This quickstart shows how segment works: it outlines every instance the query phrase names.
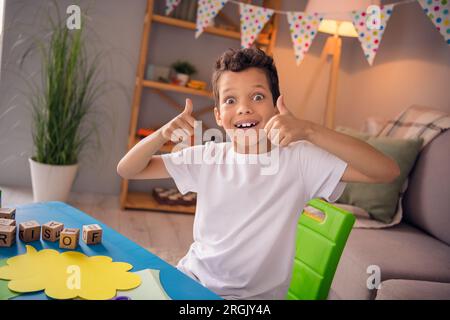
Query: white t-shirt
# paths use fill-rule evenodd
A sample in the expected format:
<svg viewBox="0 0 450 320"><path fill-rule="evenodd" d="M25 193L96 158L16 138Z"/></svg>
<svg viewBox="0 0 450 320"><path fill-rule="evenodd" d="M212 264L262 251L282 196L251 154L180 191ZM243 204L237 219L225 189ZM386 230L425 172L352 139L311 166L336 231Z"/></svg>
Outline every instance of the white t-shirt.
<svg viewBox="0 0 450 320"><path fill-rule="evenodd" d="M161 155L166 167L181 193L197 192L197 205L194 222L193 234L194 242L185 256L179 261L177 268L225 299L285 299L290 282L295 249L296 228L299 216L309 199L320 197L332 202L338 199L345 187L345 183L340 181L347 164L332 154L306 141L298 141L286 147L280 147L262 155L237 153L233 149L231 142L218 143L208 142L204 145L189 147L177 152Z"/></svg>

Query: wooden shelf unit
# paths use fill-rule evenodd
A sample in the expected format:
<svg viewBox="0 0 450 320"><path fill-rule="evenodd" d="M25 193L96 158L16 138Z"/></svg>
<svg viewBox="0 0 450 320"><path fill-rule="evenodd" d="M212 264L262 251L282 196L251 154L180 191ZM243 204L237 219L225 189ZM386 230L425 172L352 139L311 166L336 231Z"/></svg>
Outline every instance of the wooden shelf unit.
<svg viewBox="0 0 450 320"><path fill-rule="evenodd" d="M170 144L165 144L159 149L159 153L168 153L172 152L174 145ZM135 139L133 146L138 143L141 139L140 137L136 136Z"/></svg>
<svg viewBox="0 0 450 320"><path fill-rule="evenodd" d="M193 95L204 96L209 98L213 98L213 93L211 91L195 89L187 87L185 87L173 84L155 81L148 80L144 80L143 79L142 84L144 87L157 89L178 92Z"/></svg>
<svg viewBox="0 0 450 320"><path fill-rule="evenodd" d="M159 204L153 197L150 192L132 192L130 191L127 195L125 206L125 208L129 209L148 210L164 212L180 213L184 213L195 214L195 206L170 205Z"/></svg>
<svg viewBox="0 0 450 320"><path fill-rule="evenodd" d="M172 84L145 79L145 69L146 69L150 35L153 22L195 31L196 27L196 23L159 15L154 13L154 0L147 0L147 5L141 41L139 60L138 64L131 110L128 144L128 151L140 140L136 135L137 131L137 126L143 90L145 88L151 89L156 93L172 107L181 112L184 108L179 106L175 100L165 93L167 91L181 93L187 95L194 95L206 97L213 100L213 92L206 90L200 90L179 86ZM196 206L167 205L160 205L153 197L150 190L147 192L134 192L129 190L129 181L126 179L122 179L120 199L120 204L122 209L133 209L194 214ZM261 48L268 54L272 54L276 38L278 26L278 15L274 15L261 32L256 41L256 45ZM240 40L240 32L217 27L209 27L204 30L204 33ZM279 9L281 0L265 0L263 5L270 8ZM194 117L205 113L213 108L213 104L193 113ZM172 146L163 146L159 152L171 152ZM252 2L248 0L245 2L249 3Z"/></svg>
<svg viewBox="0 0 450 320"><path fill-rule="evenodd" d="M196 30L196 23L173 18L165 16L157 15L153 15L153 19L155 22L187 29ZM240 32L229 30L227 30L215 27L206 27L204 32L224 37L240 40ZM269 45L269 40L266 34L260 33L256 41L259 45Z"/></svg>

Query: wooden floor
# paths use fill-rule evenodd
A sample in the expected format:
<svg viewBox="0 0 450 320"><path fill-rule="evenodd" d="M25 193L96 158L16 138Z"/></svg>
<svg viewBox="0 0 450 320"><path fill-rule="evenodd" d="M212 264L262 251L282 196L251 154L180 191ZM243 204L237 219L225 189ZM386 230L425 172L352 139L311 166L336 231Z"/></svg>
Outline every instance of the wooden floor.
<svg viewBox="0 0 450 320"><path fill-rule="evenodd" d="M71 193L68 204L79 209L124 235L158 256L172 265L176 265L179 259L184 256L193 240L192 233L194 216L190 214L177 214L129 210L121 210L119 206L119 196L87 193ZM31 189L25 188L2 186L0 184L0 190L2 190L2 207L13 207L18 205L32 203L33 199Z"/></svg>

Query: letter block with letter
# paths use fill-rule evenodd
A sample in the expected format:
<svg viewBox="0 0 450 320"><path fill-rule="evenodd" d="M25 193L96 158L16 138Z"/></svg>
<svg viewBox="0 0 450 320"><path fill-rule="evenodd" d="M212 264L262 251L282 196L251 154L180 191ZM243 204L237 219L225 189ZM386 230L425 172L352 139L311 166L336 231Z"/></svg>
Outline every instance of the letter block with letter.
<svg viewBox="0 0 450 320"><path fill-rule="evenodd" d="M61 231L60 236L59 247L65 249L74 249L77 247L79 239L80 230L76 228L66 228Z"/></svg>
<svg viewBox="0 0 450 320"><path fill-rule="evenodd" d="M16 241L16 232L17 228L15 225L9 226L4 225L0 225L0 247L11 247Z"/></svg>
<svg viewBox="0 0 450 320"><path fill-rule="evenodd" d="M37 222L33 220L31 221L24 222L19 224L19 237L21 241L27 242L36 241L40 239L41 227L38 222Z"/></svg>
<svg viewBox="0 0 450 320"><path fill-rule="evenodd" d="M59 240L61 231L64 229L64 224L55 221L51 221L49 222L48 222L42 226L42 239L48 241L55 242Z"/></svg>
<svg viewBox="0 0 450 320"><path fill-rule="evenodd" d="M16 225L16 221L12 219L10 219L0 218L0 226L14 226Z"/></svg>
<svg viewBox="0 0 450 320"><path fill-rule="evenodd" d="M84 225L83 228L82 238L85 243L89 245L101 243L103 230L102 229L98 224L94 224L90 225Z"/></svg>
<svg viewBox="0 0 450 320"><path fill-rule="evenodd" d="M15 219L16 208L0 208L0 218L11 219Z"/></svg>

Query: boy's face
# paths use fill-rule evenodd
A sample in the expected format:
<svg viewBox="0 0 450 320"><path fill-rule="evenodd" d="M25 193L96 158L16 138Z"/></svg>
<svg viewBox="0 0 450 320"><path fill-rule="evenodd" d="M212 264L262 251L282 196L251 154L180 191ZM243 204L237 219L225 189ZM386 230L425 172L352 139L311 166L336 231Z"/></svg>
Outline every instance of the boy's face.
<svg viewBox="0 0 450 320"><path fill-rule="evenodd" d="M249 68L239 72L225 71L218 80L219 96L219 106L214 108L214 112L217 124L227 130L235 130L240 129L245 131L250 130L255 130L259 141L260 139L259 132L272 117L277 114L277 108L274 107L273 100L267 77L263 70L256 68Z"/></svg>

